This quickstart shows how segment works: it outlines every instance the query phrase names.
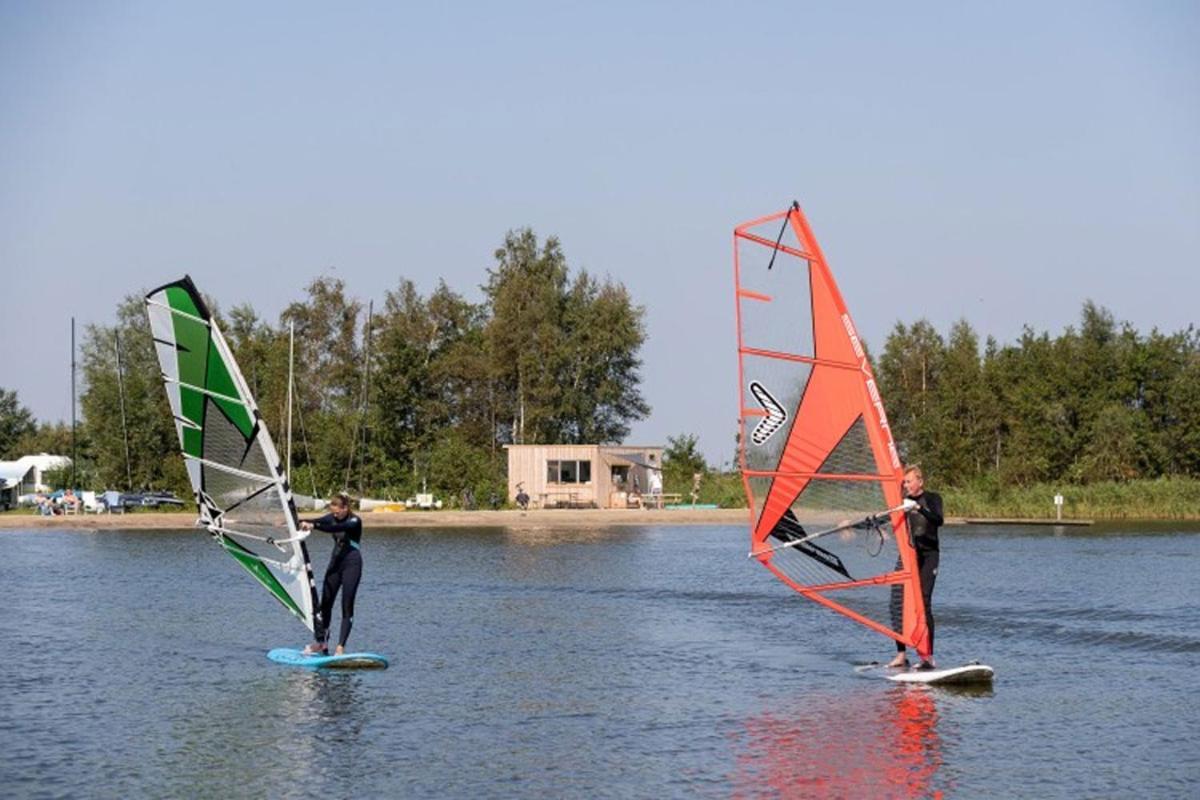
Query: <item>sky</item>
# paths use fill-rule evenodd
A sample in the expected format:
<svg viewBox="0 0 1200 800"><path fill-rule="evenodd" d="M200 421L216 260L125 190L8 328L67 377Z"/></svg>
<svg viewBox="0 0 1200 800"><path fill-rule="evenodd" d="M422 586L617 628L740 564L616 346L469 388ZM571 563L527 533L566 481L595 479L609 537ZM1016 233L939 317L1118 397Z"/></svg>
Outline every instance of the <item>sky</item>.
<svg viewBox="0 0 1200 800"><path fill-rule="evenodd" d="M271 321L319 274L341 278L359 300L380 299L406 277L427 293L441 280L474 301L507 230L523 227L560 238L570 266L623 283L646 312L642 391L654 411L632 428L629 444L658 444L683 433L696 435L711 463L732 458L738 403L731 252L735 224L802 203L861 333L877 352L895 323L927 319L943 332L963 317L983 336L1011 343L1026 325L1058 335L1091 299L1141 330L1179 331L1200 319L1200 2L829 3L825 2L523 2L446 4L271 2L0 2L0 382L43 420L70 419L70 324L112 324L119 300L187 273L224 308L247 302Z"/></svg>

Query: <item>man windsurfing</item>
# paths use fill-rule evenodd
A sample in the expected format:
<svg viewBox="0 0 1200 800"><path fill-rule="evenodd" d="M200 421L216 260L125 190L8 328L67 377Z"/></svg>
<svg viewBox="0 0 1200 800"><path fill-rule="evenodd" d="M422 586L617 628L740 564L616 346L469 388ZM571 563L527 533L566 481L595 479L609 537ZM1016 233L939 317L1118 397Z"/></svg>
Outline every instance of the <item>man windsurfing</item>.
<svg viewBox="0 0 1200 800"><path fill-rule="evenodd" d="M934 619L932 613L932 594L938 571L939 555L938 529L944 523L942 497L924 489L923 474L919 466L909 466L904 473L903 486L906 498L916 502L916 507L906 513L906 522L915 548L929 640L929 658L920 662L915 669L930 670L935 668L932 655L934 640ZM896 641L897 654L887 667L907 667L908 663L905 644ZM902 603L902 597L893 594L893 604Z"/></svg>

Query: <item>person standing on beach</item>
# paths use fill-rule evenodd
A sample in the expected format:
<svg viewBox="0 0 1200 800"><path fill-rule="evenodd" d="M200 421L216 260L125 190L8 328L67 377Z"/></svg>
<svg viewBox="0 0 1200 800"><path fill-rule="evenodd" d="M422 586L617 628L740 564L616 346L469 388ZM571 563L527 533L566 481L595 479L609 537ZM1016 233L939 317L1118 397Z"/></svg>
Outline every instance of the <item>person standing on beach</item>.
<svg viewBox="0 0 1200 800"><path fill-rule="evenodd" d="M353 624L354 604L362 570L361 549L362 523L360 518L351 512L349 495L339 492L329 503L330 513L315 520L302 521L299 528L303 531L316 530L332 534L334 545L324 578L320 602L320 609L314 620L314 642L303 650L305 655L327 655L328 624L331 618L334 601L340 589L342 594L340 634L335 654L342 655Z"/></svg>
<svg viewBox="0 0 1200 800"><path fill-rule="evenodd" d="M916 668L922 670L935 669L932 658L934 639L934 619L932 613L932 593L938 572L939 560L938 530L944 522L942 498L937 494L924 489L923 474L919 466L909 466L904 473L903 486L906 498L916 502L916 507L906 513L906 522L916 554L929 639L930 658L921 662ZM908 665L905 645L897 641L897 654L887 667L904 667ZM892 601L897 604L895 594Z"/></svg>

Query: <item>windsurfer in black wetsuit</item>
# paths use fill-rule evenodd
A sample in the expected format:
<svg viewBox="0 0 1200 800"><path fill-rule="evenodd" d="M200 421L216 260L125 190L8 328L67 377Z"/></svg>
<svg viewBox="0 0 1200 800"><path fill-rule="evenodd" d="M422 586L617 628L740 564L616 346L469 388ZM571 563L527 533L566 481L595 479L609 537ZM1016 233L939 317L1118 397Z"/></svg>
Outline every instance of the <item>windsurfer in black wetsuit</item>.
<svg viewBox="0 0 1200 800"><path fill-rule="evenodd" d="M354 602L362 572L362 560L360 550L362 523L359 517L351 512L349 496L341 492L330 500L330 513L318 519L302 521L300 527L302 531L316 530L332 534L334 545L324 578L319 611L314 620L315 641L303 650L306 655L327 654L328 626L335 598L340 588L342 592L342 612L340 634L335 653L341 656L353 624Z"/></svg>
<svg viewBox="0 0 1200 800"><path fill-rule="evenodd" d="M911 466L904 472L903 485L906 497L918 503L916 508L907 512L906 521L915 548L929 640L929 658L921 662L915 669L935 669L932 658L934 638L934 623L931 598L938 571L939 557L938 528L944 523L942 497L936 493L924 490L923 474L919 467ZM908 664L905 645L897 641L897 654L888 667L904 667Z"/></svg>

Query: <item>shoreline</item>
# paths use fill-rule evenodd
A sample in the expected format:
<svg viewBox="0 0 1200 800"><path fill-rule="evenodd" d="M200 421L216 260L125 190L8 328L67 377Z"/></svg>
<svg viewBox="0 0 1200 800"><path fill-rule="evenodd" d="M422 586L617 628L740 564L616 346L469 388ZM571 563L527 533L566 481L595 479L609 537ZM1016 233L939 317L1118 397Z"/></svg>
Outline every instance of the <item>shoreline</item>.
<svg viewBox="0 0 1200 800"><path fill-rule="evenodd" d="M749 513L744 509L621 510L601 509L556 509L521 511L517 510L369 512L359 513L366 529L487 528L534 529L544 530L635 525L702 526L746 526ZM31 514L0 514L0 530L130 530L153 531L194 529L195 517L188 513L170 512L166 513L148 512L128 514L88 514L48 517ZM1194 524L1198 520L1064 519L947 517L945 526L983 525L1091 526L1095 523L1145 522Z"/></svg>
<svg viewBox="0 0 1200 800"><path fill-rule="evenodd" d="M593 509L542 509L523 512L518 510L365 512L359 514L366 529L440 528L479 528L492 527L542 529L592 527L620 525L726 525L746 524L748 517L747 509L625 510ZM79 530L179 530L194 528L195 517L190 514L174 512L164 513L149 512L126 514L87 514L47 517L30 514L0 514L0 529ZM302 519L318 516L314 514L301 514Z"/></svg>

